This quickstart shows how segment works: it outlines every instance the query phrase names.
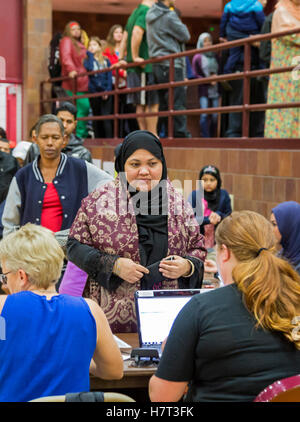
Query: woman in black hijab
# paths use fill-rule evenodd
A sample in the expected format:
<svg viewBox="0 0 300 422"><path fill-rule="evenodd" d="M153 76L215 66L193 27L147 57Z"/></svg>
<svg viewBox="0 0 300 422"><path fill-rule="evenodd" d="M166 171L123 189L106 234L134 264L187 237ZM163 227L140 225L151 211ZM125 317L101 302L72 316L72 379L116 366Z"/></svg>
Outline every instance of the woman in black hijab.
<svg viewBox="0 0 300 422"><path fill-rule="evenodd" d="M133 202L138 229L141 260L141 264L145 266L150 265L166 257L168 248L168 200L166 188L167 170L165 159L161 144L158 139L151 132L145 131L135 131L128 135L125 139L120 149L115 161L115 169L119 173L121 180L128 190ZM130 162L128 164L128 159L133 157L133 164L137 169L138 165L137 159L132 155L139 150L143 150L147 151L161 163L160 168L152 175L158 179L151 178L152 184L153 185L157 182L156 186L150 186L150 190L144 186L144 190L141 190L141 186L134 187L128 180L125 168L128 169ZM148 175L144 173L143 177L147 180ZM155 160L149 163L153 167Z"/></svg>
<svg viewBox="0 0 300 422"><path fill-rule="evenodd" d="M196 218L200 225L201 233L206 234L207 225L213 225L213 234L215 228L223 218L232 213L232 210L230 197L227 191L221 188L222 182L219 169L212 165L207 165L202 168L199 174L199 191L193 191L188 199L195 211ZM211 248L214 244L214 238L212 239L213 244L206 244L207 248ZM200 197L204 199L204 201L199 201Z"/></svg>
<svg viewBox="0 0 300 422"><path fill-rule="evenodd" d="M116 179L99 188L82 201L81 207L71 228L68 244L68 259L88 274L88 278L83 295L94 298L100 305L106 314L113 332L135 332L137 328L134 304L134 291L139 290L190 288L201 288L203 273L203 264L206 254L203 238L190 206L174 188L167 176L167 168L161 142L151 132L138 130L129 134L115 151L115 168L118 174ZM70 290L64 292L71 294Z"/></svg>
<svg viewBox="0 0 300 422"><path fill-rule="evenodd" d="M169 260L168 251L168 185L167 168L162 146L158 138L149 131L138 130L131 133L125 138L121 147L116 155L115 168L119 175L121 181L128 191L133 203L139 236L139 251L142 265L150 269L150 274L144 274L141 280L141 288L146 289L153 289L153 284L157 287L164 277L172 279L181 277L190 273L197 266L196 276L199 272L198 261L192 262L193 258L188 259L189 266L186 259L179 256L172 256L172 260ZM137 170L133 172L133 176L140 177L140 172L143 165L147 165L147 158L151 169L142 174L142 178L151 180L151 186L140 186L135 179L131 180L131 161ZM153 158L157 159L159 166L153 171L154 165ZM179 287L187 287L186 282L179 281ZM190 280L190 285L196 287L199 282ZM139 152L139 157L135 156L135 152Z"/></svg>

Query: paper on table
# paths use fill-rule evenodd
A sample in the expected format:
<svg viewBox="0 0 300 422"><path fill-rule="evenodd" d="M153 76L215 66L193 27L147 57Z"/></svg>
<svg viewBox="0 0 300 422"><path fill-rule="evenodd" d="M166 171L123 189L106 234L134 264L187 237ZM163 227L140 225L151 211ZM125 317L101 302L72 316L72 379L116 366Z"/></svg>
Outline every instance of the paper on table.
<svg viewBox="0 0 300 422"><path fill-rule="evenodd" d="M127 360L131 359L131 355L127 353L121 353L123 359L124 360L122 361Z"/></svg>
<svg viewBox="0 0 300 422"><path fill-rule="evenodd" d="M120 349L121 350L125 350L132 349L132 346L128 344L119 338L115 335L113 335L114 338L117 344Z"/></svg>

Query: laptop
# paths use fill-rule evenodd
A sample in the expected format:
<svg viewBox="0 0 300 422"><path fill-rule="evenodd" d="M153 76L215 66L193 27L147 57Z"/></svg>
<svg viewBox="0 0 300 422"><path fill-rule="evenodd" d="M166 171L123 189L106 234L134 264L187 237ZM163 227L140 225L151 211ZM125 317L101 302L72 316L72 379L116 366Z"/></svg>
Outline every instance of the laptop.
<svg viewBox="0 0 300 422"><path fill-rule="evenodd" d="M163 342L169 334L174 321L179 312L188 301L195 295L208 290L205 289L177 289L173 290L140 290L135 292L135 306L137 318L139 342L140 348L145 349L149 348L157 350L160 359L162 352L161 347Z"/></svg>

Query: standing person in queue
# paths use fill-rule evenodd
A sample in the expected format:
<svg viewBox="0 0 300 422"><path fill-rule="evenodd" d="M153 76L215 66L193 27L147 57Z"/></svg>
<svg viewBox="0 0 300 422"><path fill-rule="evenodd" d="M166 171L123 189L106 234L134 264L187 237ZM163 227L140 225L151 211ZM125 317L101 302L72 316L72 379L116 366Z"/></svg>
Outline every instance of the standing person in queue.
<svg viewBox="0 0 300 422"><path fill-rule="evenodd" d="M116 88L116 79L117 73L119 78L118 88L127 88L127 71L119 67L119 63L120 51L122 41L124 33L122 25L116 24L110 28L106 40L106 47L103 53L109 60L112 65L112 69L113 87ZM133 131L139 129L136 119L121 119L119 122L119 135L122 139L128 134ZM119 94L119 110L118 108L120 114L135 113L136 109L133 104L127 104L126 98L128 94Z"/></svg>
<svg viewBox="0 0 300 422"><path fill-rule="evenodd" d="M86 56L87 49L82 42L82 37L81 28L78 22L68 22L65 28L59 47L60 60L61 64L61 76L68 76L72 79L63 80L62 84L62 88L64 88L68 96L77 95L88 93L88 76L86 75L78 77L77 82L76 92L73 92L74 87L73 79L79 74L87 73L86 72L83 62ZM77 113L77 117L86 117L89 115L90 103L88 98L76 99ZM85 121L78 121L76 133L80 138L88 138L88 133L87 127Z"/></svg>
<svg viewBox="0 0 300 422"><path fill-rule="evenodd" d="M136 67L131 67L127 69L127 88L133 88L142 87L154 84L154 78L151 64L143 64L144 61L149 59L148 45L146 33L146 15L151 6L154 4L154 0L142 0L138 6L131 14L126 24L120 48L120 54L119 58L120 62L124 61L128 63L135 63ZM127 103L136 106L136 113L158 112L159 106L159 100L157 91L153 90L149 91L141 91L127 94ZM147 116L145 117L137 117L139 129L143 130L147 130L157 135L157 116Z"/></svg>
<svg viewBox="0 0 300 422"><path fill-rule="evenodd" d="M300 275L300 204L295 201L287 201L277 205L272 210L270 221L274 228L274 233L280 250L279 255L291 263Z"/></svg>
<svg viewBox="0 0 300 422"><path fill-rule="evenodd" d="M211 52L206 52L195 54L192 61L192 68L196 78L203 78L217 75L219 70L218 59L216 53L209 51ZM218 84L215 82L207 84L200 84L198 87L198 94L200 107L206 109L210 107L219 107L219 97L220 99ZM200 114L200 128L202 137L207 137L207 138L216 136L217 133L218 117L217 113L209 115L205 114ZM211 34L205 32L200 35L197 42L197 49L203 48L211 46L213 42Z"/></svg>
<svg viewBox="0 0 300 422"><path fill-rule="evenodd" d="M11 181L16 173L20 167L18 161L14 156L9 153L3 152L0 146L0 175L1 173L0 182L0 240L2 237L3 233L2 216L5 204L5 202Z"/></svg>
<svg viewBox="0 0 300 422"><path fill-rule="evenodd" d="M272 104L299 101L299 58L300 32L281 37L271 39L271 52L270 69L282 67L293 58L295 65L294 71L288 72L281 72L270 74L267 103ZM300 110L296 105L295 107L286 109L272 109L266 110L266 119L265 124L264 137L269 138L299 138ZM291 30L299 30L300 26L300 0L280 0L276 3L271 26L271 33L274 33Z"/></svg>
<svg viewBox="0 0 300 422"><path fill-rule="evenodd" d="M174 9L177 0L159 0L153 4L146 16L147 39L149 47L149 54L150 58L156 58L184 51L186 42L190 40L190 34L187 26L183 23ZM153 64L153 69L154 83L159 84L168 83L170 79L170 60L165 60ZM174 133L174 137L181 138L188 138L192 136L187 129L187 120L186 115L178 115L173 117ZM174 110L186 110L186 92L184 86L174 87ZM186 75L185 74L186 61L185 57L179 57L174 59L174 82L183 81ZM169 93L168 89L158 89L159 103L159 111L167 111L169 108ZM158 119L165 125L165 130L167 133L167 118Z"/></svg>
<svg viewBox="0 0 300 422"><path fill-rule="evenodd" d="M56 109L55 114L62 122L64 127L64 135L66 136L67 142L65 146L62 151L64 153L68 156L70 156L88 161L89 163L93 163L91 152L84 146L84 140L77 135L76 134L76 128L78 123L77 118L77 108L72 103L68 102L64 102ZM33 141L27 153L24 161L24 165L29 163L39 156L39 148L37 144Z"/></svg>
<svg viewBox="0 0 300 422"><path fill-rule="evenodd" d="M38 121L35 130L34 140L39 147L40 155L30 164L19 170L14 177L10 185L2 218L2 223L4 227L3 237L28 222L46 227L54 232L69 229L81 204L82 199L99 185L111 180L111 176L86 161L68 156L61 152L67 142L62 121L55 115L44 115Z"/></svg>
<svg viewBox="0 0 300 422"><path fill-rule="evenodd" d="M92 36L89 41L87 56L84 62L84 66L88 72L107 69L112 65L108 58L103 55L103 50L101 44L101 40L96 36ZM112 90L112 74L111 70L106 72L89 75L89 92L92 93L103 92ZM100 97L90 98L90 102L94 116L101 116L113 114L112 101L113 97L109 95L105 95ZM93 120L93 126L95 138L113 138L113 126L111 120L106 119L104 120Z"/></svg>
<svg viewBox="0 0 300 422"><path fill-rule="evenodd" d="M9 295L0 295L0 313L5 322L5 341L0 337L1 346L0 351L1 368L0 375L0 402L21 402L33 400L42 397L90 391L89 373L104 379L120 379L123 374L123 362L120 351L113 337L105 316L99 306L92 300L56 294L55 283L60 276L64 257L63 251L51 232L44 227L28 224L17 231L10 234L0 242L0 258L2 271L0 282Z"/></svg>
<svg viewBox="0 0 300 422"><path fill-rule="evenodd" d="M7 154L11 154L11 152L10 143L8 139L4 138L0 138L0 151L5 152Z"/></svg>
<svg viewBox="0 0 300 422"><path fill-rule="evenodd" d="M217 253L217 265L225 286L196 296L189 301L177 316L167 340L157 371L150 380L149 389L151 401L179 401L184 395L184 400L195 402L238 401L242 402L253 401L260 392L269 385L281 379L300 373L300 341L299 337L300 293L300 278L296 271L284 260L276 256L276 241L270 222L262 216L252 211L234 212L220 223L216 231Z"/></svg>
<svg viewBox="0 0 300 422"><path fill-rule="evenodd" d="M83 295L92 298L98 302L106 314L113 332L137 332L137 324L134 303L134 292L140 289L200 288L202 284L203 272L203 264L206 254L199 228L190 206L172 185L167 176L167 169L162 147L158 138L150 132L137 130L128 135L118 150L115 165L118 174L117 178L96 190L83 201L71 228L67 247L68 259L88 274L87 284L82 286ZM70 284L65 293L72 294L73 288ZM172 256L174 260L165 260Z"/></svg>

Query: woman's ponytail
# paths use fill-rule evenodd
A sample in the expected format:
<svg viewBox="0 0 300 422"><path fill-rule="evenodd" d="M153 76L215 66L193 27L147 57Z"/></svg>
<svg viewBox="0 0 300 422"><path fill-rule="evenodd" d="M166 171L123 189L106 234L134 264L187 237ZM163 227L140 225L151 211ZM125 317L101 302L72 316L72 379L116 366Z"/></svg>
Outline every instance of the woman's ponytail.
<svg viewBox="0 0 300 422"><path fill-rule="evenodd" d="M243 294L244 304L254 316L257 322L257 326L274 331L281 331L288 340L294 342L295 346L300 350L300 336L294 336L297 329L296 323L300 318L296 318L300 313L300 277L288 262L276 256L275 240L271 224L262 216L251 211L233 212L221 222L216 231L216 237L217 245L225 244L233 253L239 263L234 268L232 274L233 279L239 289Z"/></svg>

